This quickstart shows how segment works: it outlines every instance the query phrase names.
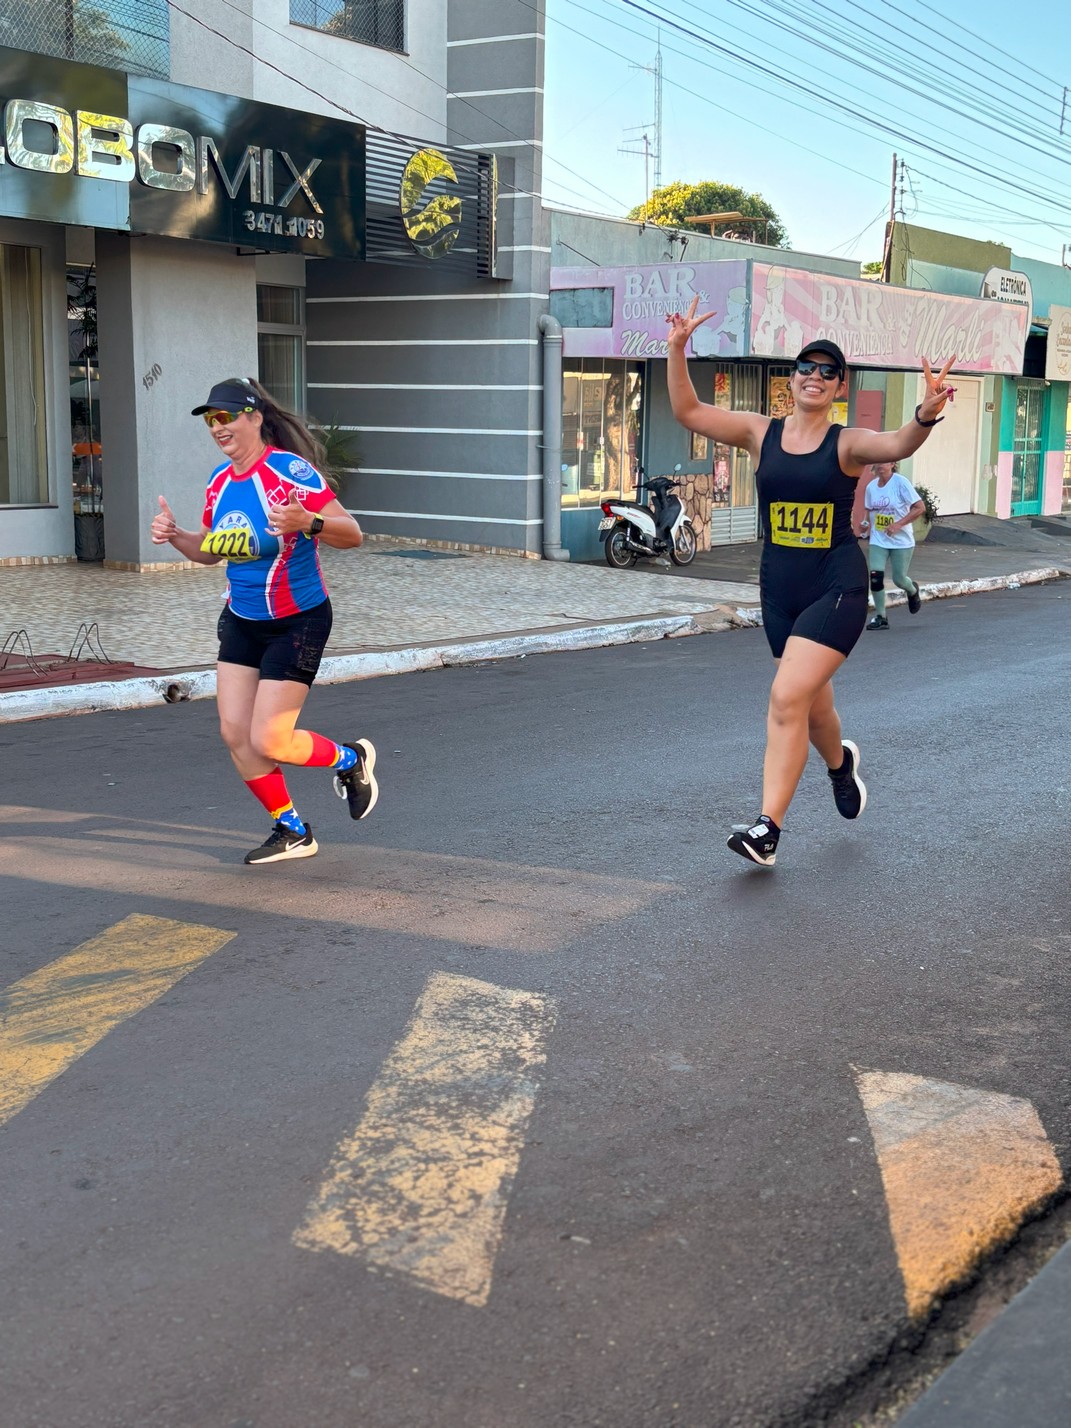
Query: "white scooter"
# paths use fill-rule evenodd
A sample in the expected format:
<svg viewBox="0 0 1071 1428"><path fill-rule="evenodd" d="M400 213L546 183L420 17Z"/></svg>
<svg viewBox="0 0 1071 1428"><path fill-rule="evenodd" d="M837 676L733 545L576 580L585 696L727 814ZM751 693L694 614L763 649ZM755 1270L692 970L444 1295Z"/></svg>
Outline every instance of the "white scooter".
<svg viewBox="0 0 1071 1428"><path fill-rule="evenodd" d="M604 554L607 562L614 570L633 567L641 556L667 565L666 554L677 566L686 566L694 559L697 549L697 537L691 521L678 497L670 493L682 484L667 477L660 476L638 484L637 495L646 490L651 492L651 505L612 499L600 502L604 517L599 526L599 539L605 542Z"/></svg>

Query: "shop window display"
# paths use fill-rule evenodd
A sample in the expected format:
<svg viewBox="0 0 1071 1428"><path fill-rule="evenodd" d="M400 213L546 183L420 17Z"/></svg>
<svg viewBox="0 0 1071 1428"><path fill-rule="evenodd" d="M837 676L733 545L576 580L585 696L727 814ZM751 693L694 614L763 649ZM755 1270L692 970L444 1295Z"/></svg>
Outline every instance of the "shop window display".
<svg viewBox="0 0 1071 1428"><path fill-rule="evenodd" d="M562 504L564 508L596 505L610 496L634 501L643 381L637 364L599 358L581 358L563 372Z"/></svg>

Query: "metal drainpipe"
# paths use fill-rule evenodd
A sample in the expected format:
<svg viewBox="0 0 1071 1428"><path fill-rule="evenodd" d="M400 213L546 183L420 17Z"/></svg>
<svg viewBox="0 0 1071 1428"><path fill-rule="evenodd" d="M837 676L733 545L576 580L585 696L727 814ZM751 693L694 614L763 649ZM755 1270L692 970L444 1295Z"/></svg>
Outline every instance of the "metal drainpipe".
<svg viewBox="0 0 1071 1428"><path fill-rule="evenodd" d="M542 546L544 560L567 561L570 553L561 546L562 361L563 337L560 321L548 314L542 314L539 320L539 329L542 335L543 375L542 421L543 425L543 539Z"/></svg>

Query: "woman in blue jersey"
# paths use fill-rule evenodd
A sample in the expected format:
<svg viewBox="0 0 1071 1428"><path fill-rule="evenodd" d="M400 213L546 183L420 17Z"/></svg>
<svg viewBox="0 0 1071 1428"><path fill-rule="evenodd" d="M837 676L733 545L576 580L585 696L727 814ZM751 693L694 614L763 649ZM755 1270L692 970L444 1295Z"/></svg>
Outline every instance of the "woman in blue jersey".
<svg viewBox="0 0 1071 1428"><path fill-rule="evenodd" d="M341 505L318 468L323 451L301 420L278 405L261 385L250 378L232 378L213 386L206 402L191 413L202 416L223 460L211 474L200 530L182 530L162 495L152 526L153 543L170 543L187 559L206 566L228 560L227 602L218 624L217 700L222 736L240 776L274 821L267 841L244 857L250 865L313 856L319 850L310 827L296 812L279 765L331 767L338 796L347 799L352 818L365 818L378 800L374 746L365 738L344 745L296 726L330 633L333 616L316 549L319 541L340 549L357 548L364 538L356 521Z"/></svg>
<svg viewBox="0 0 1071 1428"><path fill-rule="evenodd" d="M823 338L803 346L790 379L793 412L777 419L750 412L729 411L700 402L688 373L685 347L695 329L714 314L696 315L697 298L686 313L669 314L668 385L674 416L687 429L748 451L754 463L764 542L759 573L764 630L778 666L769 698L761 812L753 824L734 826L728 848L762 866L774 865L782 825L813 744L827 765L837 810L844 818L856 819L866 804L866 789L859 775L859 749L843 737L830 682L861 635L866 617L868 570L850 521L858 478L869 464L907 458L921 446L938 420L952 389L945 384L954 356L936 376L923 359L927 393L909 422L897 431L879 432L831 424L830 407L846 395L847 363L838 345Z"/></svg>

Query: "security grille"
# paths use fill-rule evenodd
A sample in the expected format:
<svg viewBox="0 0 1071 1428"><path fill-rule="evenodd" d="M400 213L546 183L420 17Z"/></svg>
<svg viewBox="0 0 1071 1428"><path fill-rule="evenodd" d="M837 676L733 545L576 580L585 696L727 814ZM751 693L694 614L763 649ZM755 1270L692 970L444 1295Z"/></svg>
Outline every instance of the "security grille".
<svg viewBox="0 0 1071 1428"><path fill-rule="evenodd" d="M290 0L290 22L346 39L400 52L404 51L404 0Z"/></svg>
<svg viewBox="0 0 1071 1428"><path fill-rule="evenodd" d="M0 46L161 78L169 76L169 16L166 0L0 0Z"/></svg>

